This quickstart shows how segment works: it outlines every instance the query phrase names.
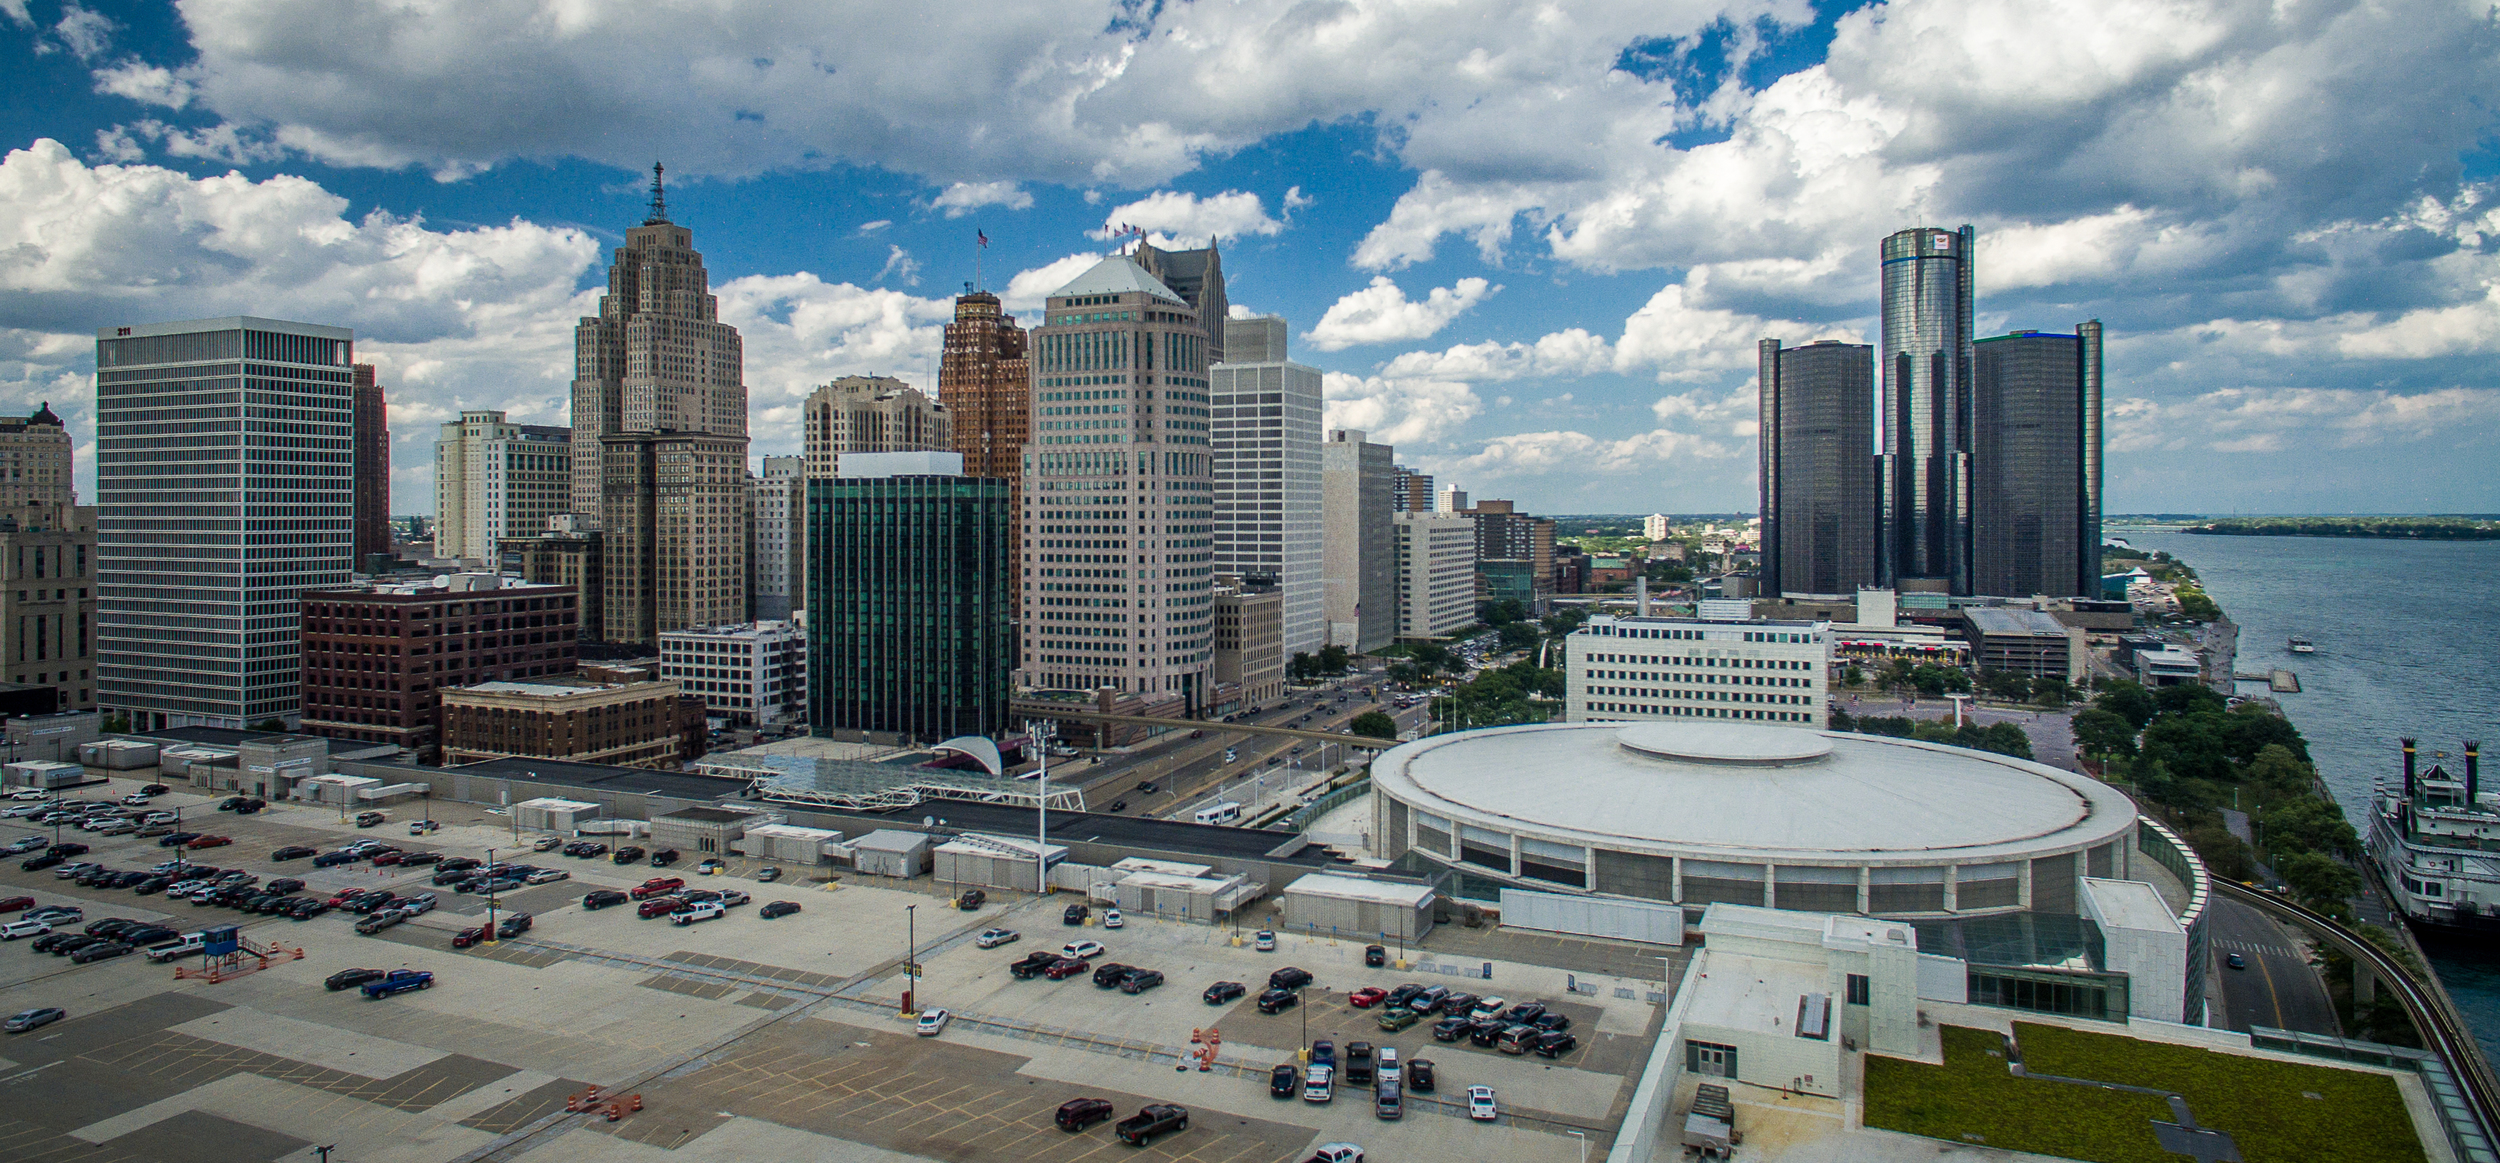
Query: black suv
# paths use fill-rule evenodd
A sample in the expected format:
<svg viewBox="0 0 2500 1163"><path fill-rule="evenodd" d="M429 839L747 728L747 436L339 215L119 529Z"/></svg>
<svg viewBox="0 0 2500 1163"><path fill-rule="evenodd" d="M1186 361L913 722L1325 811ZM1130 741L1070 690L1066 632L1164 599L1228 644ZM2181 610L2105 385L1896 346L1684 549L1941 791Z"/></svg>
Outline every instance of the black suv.
<svg viewBox="0 0 2500 1163"><path fill-rule="evenodd" d="M1259 996L1255 1006L1261 1014L1273 1015L1299 1004L1299 995L1289 990L1272 988Z"/></svg>
<svg viewBox="0 0 2500 1163"><path fill-rule="evenodd" d="M631 899L629 895L623 892L611 890L598 890L588 894L583 898L582 907L586 910L596 910L627 902Z"/></svg>
<svg viewBox="0 0 2500 1163"><path fill-rule="evenodd" d="M1124 994L1136 995L1164 984L1164 975L1158 971L1147 969L1137 969L1129 972L1118 987Z"/></svg>
<svg viewBox="0 0 2500 1163"><path fill-rule="evenodd" d="M1063 925L1080 925L1090 916L1090 910L1086 905L1080 903L1068 905L1063 912Z"/></svg>
<svg viewBox="0 0 2500 1163"><path fill-rule="evenodd" d="M1206 1004L1213 1005L1222 1004L1246 995L1246 987L1240 982L1220 981L1211 985L1203 992L1202 996Z"/></svg>
<svg viewBox="0 0 2500 1163"><path fill-rule="evenodd" d="M1272 972L1268 980L1269 990L1297 990L1312 983L1315 977L1307 971L1296 967L1287 966Z"/></svg>
<svg viewBox="0 0 2500 1163"><path fill-rule="evenodd" d="M1098 988L1115 988L1123 984L1131 973L1140 972L1133 967L1118 963L1107 963L1095 969L1092 976L1093 983Z"/></svg>

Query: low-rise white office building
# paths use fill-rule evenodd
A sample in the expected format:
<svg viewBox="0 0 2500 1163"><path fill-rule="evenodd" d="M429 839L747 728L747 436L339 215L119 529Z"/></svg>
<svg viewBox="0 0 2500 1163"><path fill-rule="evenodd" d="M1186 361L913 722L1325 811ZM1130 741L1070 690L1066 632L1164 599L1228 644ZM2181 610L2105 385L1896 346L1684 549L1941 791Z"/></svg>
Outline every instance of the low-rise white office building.
<svg viewBox="0 0 2500 1163"><path fill-rule="evenodd" d="M1827 722L1831 636L1829 623L1748 618L1736 620L1597 615L1567 637L1565 661L1567 691L1566 722L1735 721L1820 730Z"/></svg>
<svg viewBox="0 0 2500 1163"><path fill-rule="evenodd" d="M679 682L684 693L702 698L710 715L738 725L777 726L804 717L806 702L806 648L803 633L791 622L767 621L738 626L693 628L663 633L660 638L660 671L663 678Z"/></svg>

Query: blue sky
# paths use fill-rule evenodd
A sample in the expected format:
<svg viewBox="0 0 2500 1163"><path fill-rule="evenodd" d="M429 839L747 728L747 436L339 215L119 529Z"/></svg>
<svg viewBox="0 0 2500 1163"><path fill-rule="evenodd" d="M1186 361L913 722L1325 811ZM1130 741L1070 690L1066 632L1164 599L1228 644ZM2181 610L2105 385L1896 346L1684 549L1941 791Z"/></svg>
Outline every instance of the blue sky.
<svg viewBox="0 0 2500 1163"><path fill-rule="evenodd" d="M929 382L950 295L973 277L975 229L990 235L981 277L1027 311L1128 221L1185 244L1221 236L1235 304L1291 319L1297 357L1328 372L1331 424L1365 428L1450 484L1551 512L1721 511L1754 507L1754 340L1874 337L1876 242L1904 226L1976 224L1981 330L2107 324L2112 511L2491 511L2500 508L2500 236L2494 112L2500 45L2487 4L1920 0L1857 7L1784 1L1555 4L1038 2L876 21L853 6L762 0L596 5L523 0L191 0L178 4L0 0L0 148L0 407L52 400L88 453L94 327L245 312L352 326L393 394L395 512L429 511L434 429L462 408L503 407L525 422L562 422L573 319L592 309L607 250L642 213L649 162L668 162L672 217L694 229L725 315L745 333L757 454L796 448L796 400L834 375L876 372Z"/></svg>

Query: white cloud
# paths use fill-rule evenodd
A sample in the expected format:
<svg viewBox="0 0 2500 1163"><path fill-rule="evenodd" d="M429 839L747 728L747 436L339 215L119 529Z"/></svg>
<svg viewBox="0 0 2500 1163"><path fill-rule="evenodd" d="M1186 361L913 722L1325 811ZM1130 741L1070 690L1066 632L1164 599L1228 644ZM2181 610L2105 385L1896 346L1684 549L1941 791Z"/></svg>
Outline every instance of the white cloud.
<svg viewBox="0 0 2500 1163"><path fill-rule="evenodd" d="M935 362L942 348L944 324L952 319L952 300L823 281L809 272L786 275L748 275L714 286L720 298L720 318L740 328L745 354L754 454L783 454L798 449L800 436L795 407L814 387L844 374L891 375L933 392Z"/></svg>
<svg viewBox="0 0 2500 1163"><path fill-rule="evenodd" d="M2269 453L2308 452L2421 442L2442 436L2490 439L2500 432L2500 389L2458 387L2406 394L2382 390L2294 388L2238 388L2215 390L2173 402L2135 396L2114 401L2107 407L2108 449L2114 453L2172 453L2197 451Z"/></svg>
<svg viewBox="0 0 2500 1163"><path fill-rule="evenodd" d="M1383 369L1384 376L1444 378L1472 382L1498 382L1536 378L1572 378L1612 371L1615 361L1612 347L1606 340L1583 329L1573 328L1543 336L1532 342L1488 342L1454 346L1439 352L1409 352L1393 358Z"/></svg>
<svg viewBox="0 0 2500 1163"><path fill-rule="evenodd" d="M886 229L893 225L892 220L880 219L861 223L857 228L857 233L862 236L870 235Z"/></svg>
<svg viewBox="0 0 2500 1163"><path fill-rule="evenodd" d="M1100 262L1104 256L1094 253L1078 253L1065 256L1041 267L1027 269L1014 275L1001 295L1003 308L1008 312L1022 316L1038 315L1044 308L1048 296Z"/></svg>
<svg viewBox="0 0 2500 1163"><path fill-rule="evenodd" d="M1386 276L1378 276L1364 289L1349 293L1332 305L1306 337L1322 351L1337 351L1357 345L1428 338L1500 290L1481 277L1464 277L1450 287L1432 289L1424 300L1412 301Z"/></svg>
<svg viewBox="0 0 2500 1163"><path fill-rule="evenodd" d="M1139 200L1113 208L1090 237L1107 240L1130 228L1151 233L1159 244L1203 245L1208 238L1232 239L1245 235L1272 235L1281 232L1285 224L1268 216L1258 194L1231 190L1204 198L1188 192L1159 191Z"/></svg>
<svg viewBox="0 0 2500 1163"><path fill-rule="evenodd" d="M1749 448L1660 427L1650 432L1610 439L1572 430L1531 432L1494 437L1473 454L1438 459L1436 469L1463 479L1506 479L1569 473L1609 475L1654 471L1686 462L1740 460Z"/></svg>
<svg viewBox="0 0 2500 1163"><path fill-rule="evenodd" d="M33 22L28 6L28 0L0 0L0 16L5 16L13 23L21 27L31 27Z"/></svg>
<svg viewBox="0 0 2500 1163"><path fill-rule="evenodd" d="M932 207L943 211L947 218L959 218L983 207L996 205L1011 210L1029 209L1035 200L1017 181L1010 181L958 182L950 185L933 200Z"/></svg>
<svg viewBox="0 0 2500 1163"><path fill-rule="evenodd" d="M888 257L883 267L871 281L882 283L890 277L906 285L918 286L922 264L900 245L890 244Z"/></svg>
<svg viewBox="0 0 2500 1163"><path fill-rule="evenodd" d="M63 5L61 18L52 31L54 41L67 48L82 61L90 61L110 48L111 33L120 26L109 18L83 7L73 1Z"/></svg>
<svg viewBox="0 0 2500 1163"><path fill-rule="evenodd" d="M96 70L94 76L96 91L125 98L145 104L179 110L189 104L194 94L192 85L167 68L144 64L134 59Z"/></svg>
<svg viewBox="0 0 2500 1163"><path fill-rule="evenodd" d="M1409 446L1442 440L1482 411L1482 402L1468 385L1459 382L1413 378L1365 377L1330 371L1324 375L1324 428L1365 430L1373 442Z"/></svg>

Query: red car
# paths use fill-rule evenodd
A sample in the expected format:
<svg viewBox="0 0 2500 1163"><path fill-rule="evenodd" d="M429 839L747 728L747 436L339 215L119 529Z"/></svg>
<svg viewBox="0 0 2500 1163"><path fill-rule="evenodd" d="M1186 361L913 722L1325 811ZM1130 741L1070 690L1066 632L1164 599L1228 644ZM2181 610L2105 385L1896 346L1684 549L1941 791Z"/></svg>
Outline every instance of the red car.
<svg viewBox="0 0 2500 1163"><path fill-rule="evenodd" d="M1083 960L1064 957L1054 963L1044 972L1050 980L1060 980L1087 972L1089 965Z"/></svg>
<svg viewBox="0 0 2500 1163"><path fill-rule="evenodd" d="M462 930L455 935L452 944L455 949L464 949L474 946L486 937L488 930L484 925Z"/></svg>
<svg viewBox="0 0 2500 1163"><path fill-rule="evenodd" d="M372 864L376 866L388 866L404 864L408 854L395 850L377 853L372 860Z"/></svg>
<svg viewBox="0 0 2500 1163"><path fill-rule="evenodd" d="M647 919L666 915L685 904L681 898L663 895L644 899L637 909L637 917Z"/></svg>
<svg viewBox="0 0 2500 1163"><path fill-rule="evenodd" d="M188 849L195 850L231 845L233 842L229 836L204 835L191 840L184 846Z"/></svg>
<svg viewBox="0 0 2500 1163"><path fill-rule="evenodd" d="M1387 990L1377 987L1364 987L1353 992L1348 998L1349 1004L1356 1008L1370 1008L1385 1000L1388 995Z"/></svg>
<svg viewBox="0 0 2500 1163"><path fill-rule="evenodd" d="M0 913L13 913L34 907L36 903L34 898L27 896L16 896L0 899Z"/></svg>
<svg viewBox="0 0 2500 1163"><path fill-rule="evenodd" d="M648 880L631 891L631 895L638 900L668 893L684 887L686 881L677 877L657 877Z"/></svg>

